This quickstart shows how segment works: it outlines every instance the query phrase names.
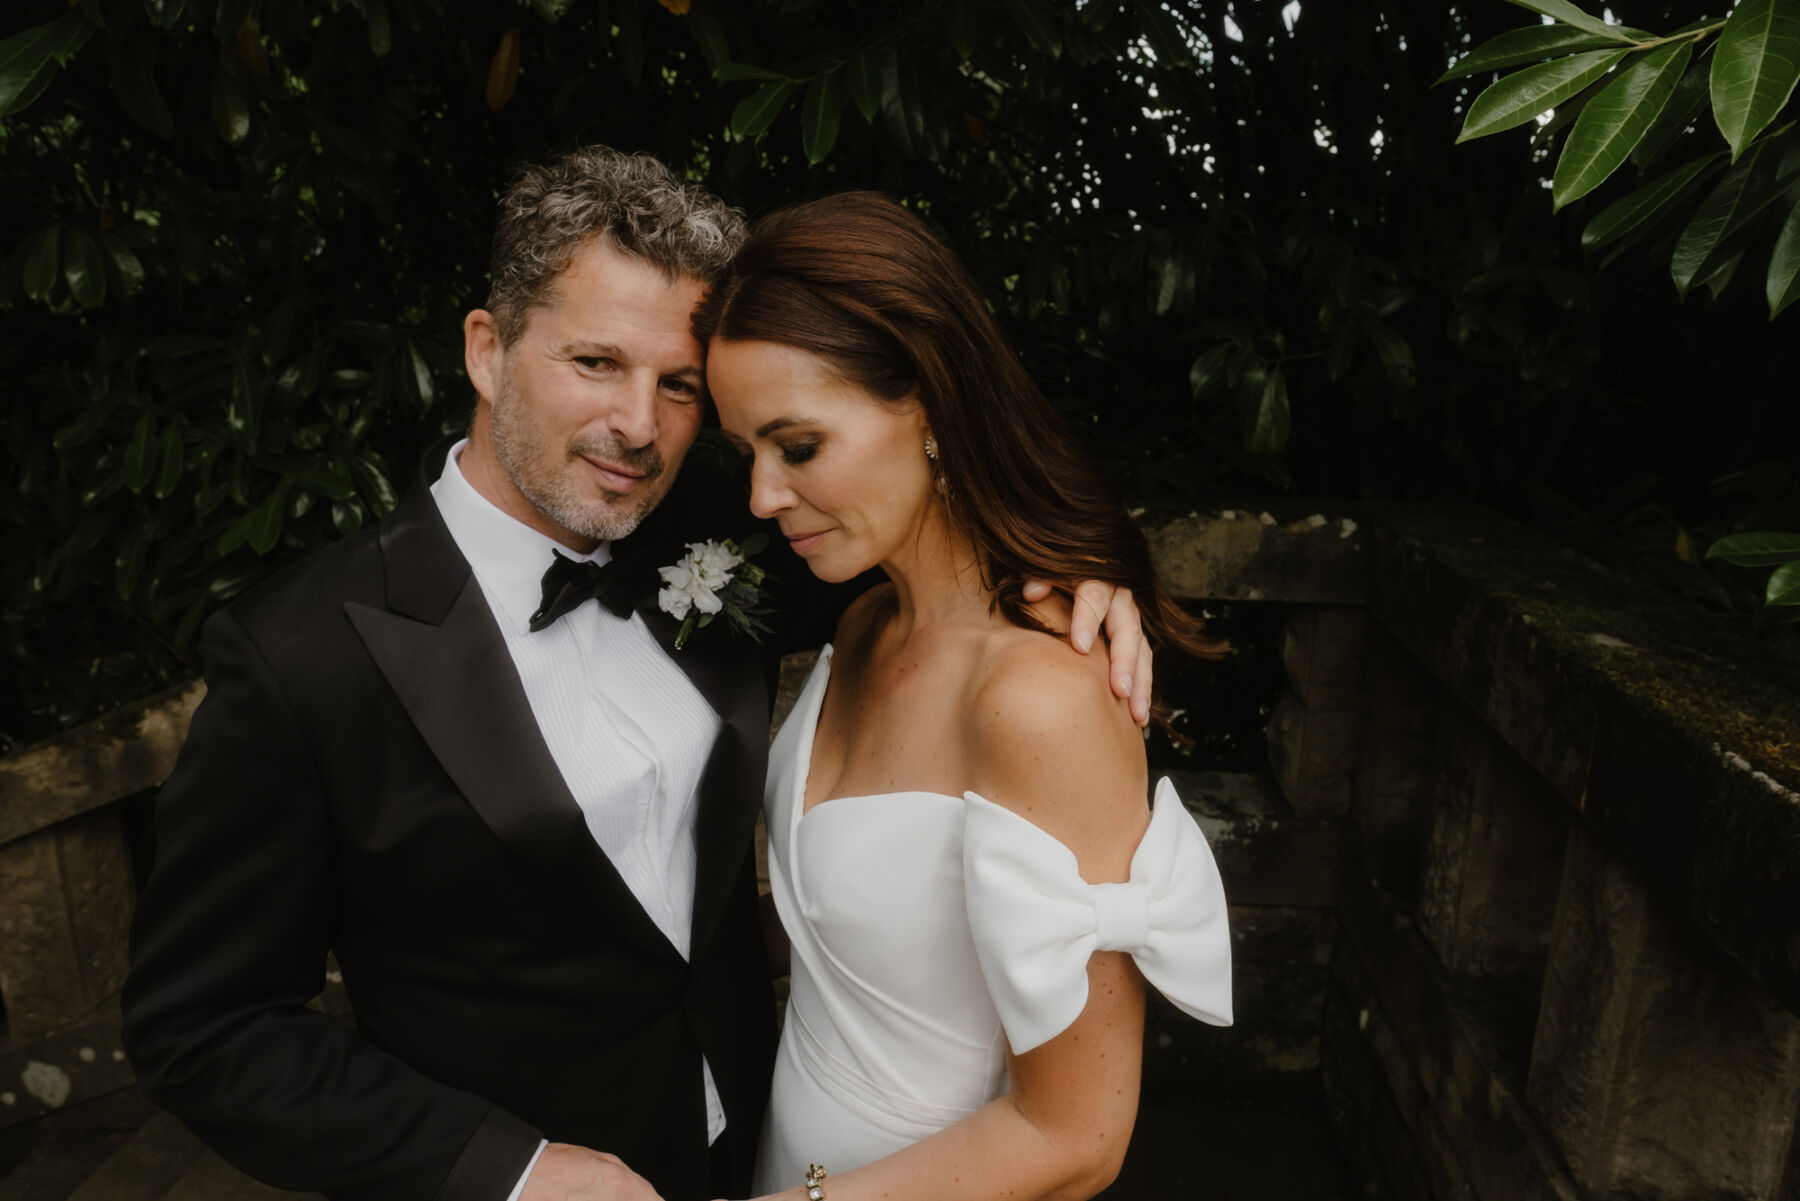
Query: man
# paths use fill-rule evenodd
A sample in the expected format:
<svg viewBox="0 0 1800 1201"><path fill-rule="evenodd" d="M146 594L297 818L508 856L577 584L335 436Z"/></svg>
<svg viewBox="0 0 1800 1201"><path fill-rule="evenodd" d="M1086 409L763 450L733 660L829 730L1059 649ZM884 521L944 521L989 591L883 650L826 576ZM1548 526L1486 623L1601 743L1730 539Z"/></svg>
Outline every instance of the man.
<svg viewBox="0 0 1800 1201"><path fill-rule="evenodd" d="M125 1005L125 1041L145 1091L247 1172L284 1187L366 1199L691 1201L744 1191L774 1051L771 995L758 918L751 836L764 775L770 685L778 653L796 638L829 633L834 598L771 552L772 635L759 645L717 621L676 649L677 621L656 607L656 567L676 564L689 540L743 535L751 523L741 495L698 469L676 475L702 421L705 377L689 314L744 236L736 214L650 159L594 147L524 171L502 201L489 306L465 319L465 363L479 398L467 441L434 449L407 500L378 528L311 556L210 620L201 641L209 691L158 806L158 861L139 905ZM305 1006L320 990L326 952L335 952L358 1023L354 1033ZM1127 596L1113 605L1129 635L1113 640L1116 688L1148 694ZM1104 590L1075 608L1108 609Z"/></svg>

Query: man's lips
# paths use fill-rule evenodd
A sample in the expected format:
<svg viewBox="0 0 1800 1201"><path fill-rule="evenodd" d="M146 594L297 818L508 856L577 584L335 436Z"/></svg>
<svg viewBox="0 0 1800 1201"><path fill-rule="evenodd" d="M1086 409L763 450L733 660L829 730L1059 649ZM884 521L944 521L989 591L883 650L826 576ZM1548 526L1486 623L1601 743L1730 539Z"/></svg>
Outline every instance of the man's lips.
<svg viewBox="0 0 1800 1201"><path fill-rule="evenodd" d="M604 461L583 456L584 461L592 468L605 486L614 491L629 491L650 477L645 472L633 470Z"/></svg>
<svg viewBox="0 0 1800 1201"><path fill-rule="evenodd" d="M804 555L810 550L817 546L819 542L829 530L819 530L806 533L784 533L794 551L799 554Z"/></svg>

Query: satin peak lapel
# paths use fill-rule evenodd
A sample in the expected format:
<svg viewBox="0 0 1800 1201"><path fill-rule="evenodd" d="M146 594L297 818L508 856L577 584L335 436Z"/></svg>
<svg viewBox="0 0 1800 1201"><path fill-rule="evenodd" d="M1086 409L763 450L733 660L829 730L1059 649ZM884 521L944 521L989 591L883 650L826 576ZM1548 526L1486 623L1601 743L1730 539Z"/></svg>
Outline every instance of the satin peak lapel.
<svg viewBox="0 0 1800 1201"><path fill-rule="evenodd" d="M681 623L659 609L653 596L637 608L643 620L665 652L722 718L722 726L701 778L695 833L696 875L690 955L697 954L710 936L753 843L756 817L760 809L766 768L770 715L757 644L720 618L706 628L694 630L681 650L673 645Z"/></svg>
<svg viewBox="0 0 1800 1201"><path fill-rule="evenodd" d="M680 955L648 916L593 838L539 731L511 658L474 577L470 574L438 624L352 602L344 607L370 654L438 760L471 805L499 839L533 867L575 910L591 912L644 950L677 959Z"/></svg>

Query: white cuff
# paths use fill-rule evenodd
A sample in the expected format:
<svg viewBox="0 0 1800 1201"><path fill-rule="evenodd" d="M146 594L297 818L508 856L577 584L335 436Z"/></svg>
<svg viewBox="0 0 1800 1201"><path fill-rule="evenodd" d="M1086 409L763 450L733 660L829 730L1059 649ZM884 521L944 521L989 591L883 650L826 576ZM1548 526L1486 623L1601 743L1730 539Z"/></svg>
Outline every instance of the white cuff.
<svg viewBox="0 0 1800 1201"><path fill-rule="evenodd" d="M531 1160L505 1201L518 1201L524 1189L532 1170L548 1144L546 1139L540 1139L539 1145Z"/></svg>

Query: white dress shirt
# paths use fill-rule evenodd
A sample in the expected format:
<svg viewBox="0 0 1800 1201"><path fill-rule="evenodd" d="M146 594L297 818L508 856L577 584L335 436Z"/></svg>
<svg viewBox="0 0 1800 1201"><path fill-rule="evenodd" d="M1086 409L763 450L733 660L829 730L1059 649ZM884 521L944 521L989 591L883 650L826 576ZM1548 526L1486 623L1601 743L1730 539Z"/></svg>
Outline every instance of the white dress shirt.
<svg viewBox="0 0 1800 1201"><path fill-rule="evenodd" d="M475 490L457 466L467 440L454 445L431 492L453 539L472 569L505 640L541 733L591 833L650 918L684 957L689 955L696 859L694 830L701 776L722 721L636 615L620 619L597 603L583 604L540 632L529 631L529 618L541 603L541 579L555 553L605 564L611 557L606 542L590 553L575 552L506 514ZM723 1131L726 1119L708 1066L702 1061L709 1143ZM530 1172L529 1166L508 1201L516 1201Z"/></svg>

